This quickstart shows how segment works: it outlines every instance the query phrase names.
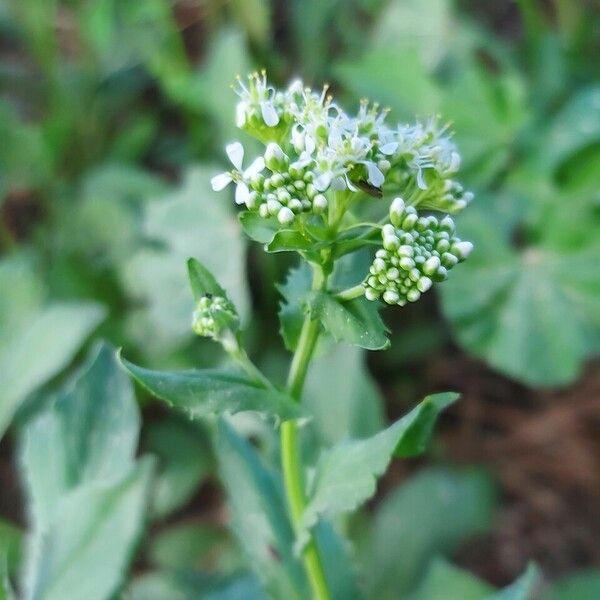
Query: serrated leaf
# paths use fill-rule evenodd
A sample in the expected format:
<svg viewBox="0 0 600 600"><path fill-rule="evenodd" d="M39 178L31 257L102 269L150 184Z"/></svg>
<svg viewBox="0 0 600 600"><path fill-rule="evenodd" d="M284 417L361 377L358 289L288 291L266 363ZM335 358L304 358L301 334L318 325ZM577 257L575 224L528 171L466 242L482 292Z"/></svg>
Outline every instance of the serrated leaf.
<svg viewBox="0 0 600 600"><path fill-rule="evenodd" d="M25 600L41 598L45 600L105 600L115 593L124 578L127 566L143 526L152 468L152 461L144 460L120 481L106 486L96 483L83 484L63 497L51 523L42 531L38 530L30 547L29 561L25 582Z"/></svg>
<svg viewBox="0 0 600 600"><path fill-rule="evenodd" d="M519 577L514 583L500 591L489 596L486 600L530 600L536 596L536 590L539 588L541 581L539 570L535 564L530 564L527 568L524 574Z"/></svg>
<svg viewBox="0 0 600 600"><path fill-rule="evenodd" d="M509 242L483 215L473 214L461 220L461 231L476 244L474 253L440 288L444 311L451 323L460 343L470 352L484 359L495 368L528 384L541 386L564 385L575 380L587 355L592 351L600 331L600 313L596 299L600 286L600 275L595 265L598 247L593 243L583 248L557 251L548 237L520 252L510 247ZM553 229L548 229L548 236L553 235Z"/></svg>
<svg viewBox="0 0 600 600"><path fill-rule="evenodd" d="M194 258L190 258L187 262L188 272L189 279L194 298L197 301L204 296L208 294L216 296L226 297L226 293L209 270L199 261Z"/></svg>
<svg viewBox="0 0 600 600"><path fill-rule="evenodd" d="M429 568L427 573L414 594L411 595L411 600L486 600L494 590L492 586L482 581L470 573L450 564L442 558L435 558Z"/></svg>
<svg viewBox="0 0 600 600"><path fill-rule="evenodd" d="M170 372L154 371L140 367L121 358L122 365L140 384L152 394L174 407L184 411L191 418L201 418L209 415L247 411L254 411L285 419L297 417L301 414L298 406L289 396L275 389L270 389L262 386L238 371L221 369L190 370Z"/></svg>
<svg viewBox="0 0 600 600"><path fill-rule="evenodd" d="M375 493L377 478L385 472L393 456L413 456L423 452L430 437L436 420L440 412L459 397L455 393L443 393L428 396L408 414L383 431L367 439L345 441L321 453L316 464L314 477L309 491L307 504L302 519L298 543L302 546L306 541L306 532L316 524L321 517L332 517L355 510Z"/></svg>
<svg viewBox="0 0 600 600"><path fill-rule="evenodd" d="M266 467L253 448L222 418L218 426L216 450L220 466L220 475L227 491L232 522L231 526L241 545L252 569L261 581L268 595L278 598L301 599L308 597L307 583L300 563L293 552L294 533L286 512L286 501L279 477Z"/></svg>
<svg viewBox="0 0 600 600"><path fill-rule="evenodd" d="M23 432L23 462L31 505L32 515L38 527L42 529L48 526L64 495L82 484L119 479L132 468L137 447L140 419L132 385L115 360L113 348L100 344L91 353L87 363L56 397L49 409L31 421Z"/></svg>
<svg viewBox="0 0 600 600"><path fill-rule="evenodd" d="M2 385L0 396L0 439L19 407L27 396L62 370L72 359L79 347L103 318L105 314L103 307L95 303L81 302L65 302L44 304L42 287L28 261L23 257L16 256L0 262L0 282L3 298L0 302L0 378Z"/></svg>
<svg viewBox="0 0 600 600"><path fill-rule="evenodd" d="M384 349L390 345L387 336L388 329L379 316L377 303L367 301L364 297L347 302L340 302L330 295L323 292L313 292L307 301L312 317L321 323L325 331L332 335L336 341L349 343L370 350Z"/></svg>
<svg viewBox="0 0 600 600"><path fill-rule="evenodd" d="M197 427L180 417L173 415L148 424L144 432L144 449L158 458L157 473L153 487L152 516L161 518L186 504L191 498L201 482L210 474L213 467L213 458L207 441L202 431Z"/></svg>
<svg viewBox="0 0 600 600"><path fill-rule="evenodd" d="M476 470L453 471L445 469L428 469L420 472L392 491L380 504L375 515L369 542L364 549L363 560L368 596L389 600L404 596L418 582L433 555L450 553L466 538L484 532L490 526L495 500L494 490L489 476L484 472ZM410 547L410 552L403 550Z"/></svg>

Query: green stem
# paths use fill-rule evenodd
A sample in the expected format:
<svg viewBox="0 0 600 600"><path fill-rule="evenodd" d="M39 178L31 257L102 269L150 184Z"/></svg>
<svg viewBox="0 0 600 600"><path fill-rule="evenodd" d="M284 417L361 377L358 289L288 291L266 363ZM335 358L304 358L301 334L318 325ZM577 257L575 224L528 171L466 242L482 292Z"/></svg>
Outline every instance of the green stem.
<svg viewBox="0 0 600 600"><path fill-rule="evenodd" d="M281 426L280 436L281 440L282 468L285 489L294 529L299 530L306 503L302 473L302 464L299 445L297 421L284 421ZM291 396L299 402L301 398L304 383L310 362L319 334L319 323L311 318L311 314L307 314L304 320L297 348L291 363L287 385L287 389ZM314 537L309 533L310 537L302 553L302 559L312 590L313 600L330 600L325 574ZM326 277L320 268L316 267L314 271L313 282L313 289L324 289L326 285Z"/></svg>
<svg viewBox="0 0 600 600"><path fill-rule="evenodd" d="M359 297L363 296L365 288L362 283L347 289L335 294L336 299L342 302L349 301Z"/></svg>

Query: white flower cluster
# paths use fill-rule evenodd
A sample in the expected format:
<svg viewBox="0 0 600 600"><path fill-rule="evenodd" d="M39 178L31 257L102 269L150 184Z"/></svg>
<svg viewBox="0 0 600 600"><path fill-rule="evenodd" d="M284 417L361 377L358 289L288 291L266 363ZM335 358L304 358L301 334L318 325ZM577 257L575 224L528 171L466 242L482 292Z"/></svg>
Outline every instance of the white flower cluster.
<svg viewBox="0 0 600 600"><path fill-rule="evenodd" d="M402 195L408 204L448 212L456 212L465 207L473 196L450 178L460 166L460 157L445 128L440 128L434 119L425 124L389 126L385 123L387 111L363 100L356 116L349 116L328 96L326 86L319 94L295 80L285 91L269 86L264 72L251 74L246 84L239 80L236 90L240 98L236 114L237 125L267 145L264 156L260 156L245 170L242 165L244 150L239 142L228 145L226 150L234 168L213 178L212 188L219 191L231 182L236 183L236 202L265 217L276 216L282 225L288 226L301 214L324 214L328 208L327 191L361 190L380 196L382 188Z"/></svg>
<svg viewBox="0 0 600 600"><path fill-rule="evenodd" d="M419 216L414 206L406 206L402 198L395 198L390 208L390 222L382 227L383 248L377 251L370 270L370 275L364 283L365 295L368 300L377 300L381 297L386 303L403 306L408 302L414 302L436 282L444 281L452 268L467 258L473 248L472 242L462 241L454 235L455 225L449 215L440 220L433 216Z"/></svg>

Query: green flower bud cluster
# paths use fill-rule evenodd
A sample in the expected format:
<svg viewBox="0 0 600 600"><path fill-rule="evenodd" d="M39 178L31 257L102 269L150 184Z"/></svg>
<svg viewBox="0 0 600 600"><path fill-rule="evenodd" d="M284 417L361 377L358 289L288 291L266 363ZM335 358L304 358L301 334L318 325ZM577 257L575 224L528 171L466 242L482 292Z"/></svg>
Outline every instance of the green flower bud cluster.
<svg viewBox="0 0 600 600"><path fill-rule="evenodd" d="M211 294L206 294L200 298L193 314L192 329L198 335L204 337L208 337L218 340L227 332L233 332L237 330L239 325L239 319L235 308L229 300L221 296L215 296Z"/></svg>
<svg viewBox="0 0 600 600"><path fill-rule="evenodd" d="M390 208L390 222L382 227L383 248L377 251L370 270L370 274L364 284L366 298L373 301L381 298L388 304L403 306L408 302L415 302L436 282L444 281L453 267L467 258L474 246L469 242L463 241L454 235L455 227L453 221L448 215L440 220L433 216L419 216L414 206L406 206L402 198L395 198Z"/></svg>
<svg viewBox="0 0 600 600"><path fill-rule="evenodd" d="M260 173L251 178L248 185L250 192L246 200L246 205L249 210L255 211L264 218L275 216L282 225L290 225L298 214L313 212L317 214L323 213L327 208L328 203L326 197L316 189L314 184L315 174L306 164L299 160L291 162L289 156L275 143L269 143L266 149L264 157L265 166L271 173Z"/></svg>

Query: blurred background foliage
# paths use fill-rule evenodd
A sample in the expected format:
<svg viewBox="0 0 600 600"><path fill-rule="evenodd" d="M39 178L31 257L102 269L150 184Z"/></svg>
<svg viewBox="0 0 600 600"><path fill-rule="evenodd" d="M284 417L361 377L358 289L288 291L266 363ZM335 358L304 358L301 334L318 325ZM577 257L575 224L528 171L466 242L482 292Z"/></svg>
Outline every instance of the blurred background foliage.
<svg viewBox="0 0 600 600"><path fill-rule="evenodd" d="M404 593L423 600L448 597L442 593L455 583L457 598L492 597L493 587L466 574L466 569L500 587L517 578L529 560L536 560L549 583L546 592L553 599L593 598L600 578L591 569L600 563L600 381L595 358L600 348L600 8L595 0L0 0L0 546L8 549L10 573L19 569L20 537L27 515L21 506L26 487L16 473L20 432L39 427L49 400L81 362L94 338L124 347L128 356L155 367L211 365L224 359L214 345L194 339L189 326L193 303L184 271L189 255L201 259L231 293L247 327L247 343L254 357L274 379L282 379L287 357L274 325L281 298L292 294L300 272L283 256L266 255L243 240L232 206L210 191L209 178L220 169L224 143L241 136L245 144L253 144L233 127L235 75L265 66L275 83L298 76L319 87L323 80L345 106L369 97L391 108L390 121L439 114L451 124L463 156L463 180L477 195L470 211L458 220L462 237L475 241L473 257L426 301L386 316L393 330L392 349L372 357L350 347L324 348L307 381L307 402L316 417L308 432L327 446L346 436L368 436L423 394L445 388L462 392L463 400L449 414L428 458L393 467L372 507L344 526L361 558L365 588L382 599ZM225 527L228 518L215 476L215 454L203 424L189 424L140 395L142 450L156 457L151 526L141 548L128 598L261 597ZM239 430L259 441L266 461L272 464L276 448L262 423L250 418L235 419ZM40 457L23 449L28 493L35 500ZM146 491L149 465L137 459L130 476L129 495ZM122 510L143 511L143 502L124 496L123 485L113 493L125 503ZM134 416L127 425L133 448L140 433Z"/></svg>

